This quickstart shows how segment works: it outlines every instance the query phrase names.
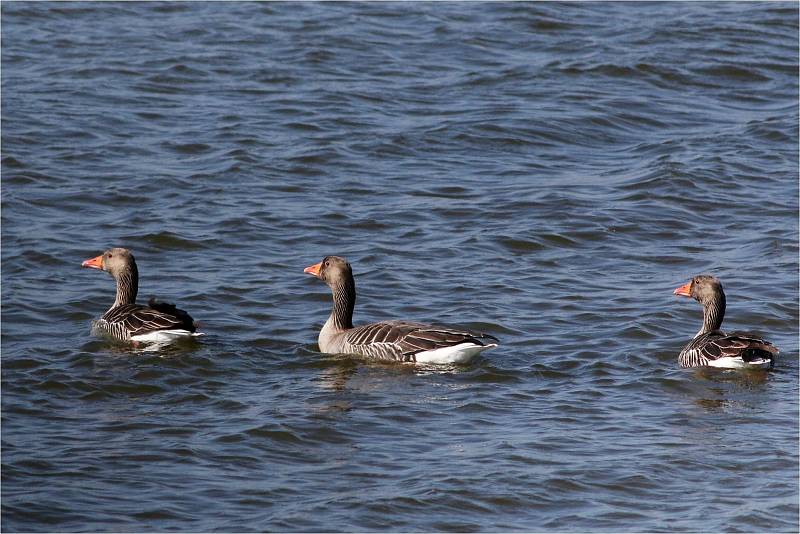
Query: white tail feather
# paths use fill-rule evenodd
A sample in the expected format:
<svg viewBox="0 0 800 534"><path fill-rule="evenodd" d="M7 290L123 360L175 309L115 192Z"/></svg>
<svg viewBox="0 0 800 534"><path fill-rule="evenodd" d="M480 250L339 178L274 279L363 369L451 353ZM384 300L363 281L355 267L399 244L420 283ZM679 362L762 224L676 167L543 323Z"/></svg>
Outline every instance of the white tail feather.
<svg viewBox="0 0 800 534"><path fill-rule="evenodd" d="M735 369L740 369L744 368L749 369L767 369L771 367L771 362L760 358L749 361L750 362L745 361L740 357L725 357L714 360L709 360L707 365L711 367Z"/></svg>
<svg viewBox="0 0 800 534"><path fill-rule="evenodd" d="M456 345L417 353L415 357L417 363L438 364L466 364L483 351L497 346L496 344L478 345L467 342Z"/></svg>
<svg viewBox="0 0 800 534"><path fill-rule="evenodd" d="M206 334L199 332L191 332L187 330L179 329L174 329L172 330L159 330L138 335L132 336L130 340L134 341L152 343L168 343L180 339L202 336Z"/></svg>

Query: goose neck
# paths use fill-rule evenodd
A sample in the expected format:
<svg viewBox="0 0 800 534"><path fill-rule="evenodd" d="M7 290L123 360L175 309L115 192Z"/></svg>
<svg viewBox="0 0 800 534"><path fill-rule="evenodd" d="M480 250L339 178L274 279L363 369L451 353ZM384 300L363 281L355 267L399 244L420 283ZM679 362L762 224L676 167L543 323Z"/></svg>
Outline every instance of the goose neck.
<svg viewBox="0 0 800 534"><path fill-rule="evenodd" d="M352 319L356 298L354 281L350 278L340 281L332 286L333 304L329 322L331 326L338 330L344 330L352 328Z"/></svg>
<svg viewBox="0 0 800 534"><path fill-rule="evenodd" d="M138 270L134 262L129 267L121 271L115 276L117 289L115 301L112 308L127 304L134 304L138 293Z"/></svg>
<svg viewBox="0 0 800 534"><path fill-rule="evenodd" d="M704 303L703 324L702 329L698 332L697 336L720 329L723 321L726 307L726 301L724 293L720 291L709 301Z"/></svg>

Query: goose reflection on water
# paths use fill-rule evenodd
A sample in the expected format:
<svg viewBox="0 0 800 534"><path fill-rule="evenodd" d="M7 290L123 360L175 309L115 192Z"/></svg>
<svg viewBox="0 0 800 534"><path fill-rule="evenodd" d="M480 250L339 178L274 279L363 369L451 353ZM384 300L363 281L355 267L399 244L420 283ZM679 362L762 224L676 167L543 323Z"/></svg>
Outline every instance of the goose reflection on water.
<svg viewBox="0 0 800 534"><path fill-rule="evenodd" d="M370 360L357 356L345 354L328 355L321 360L327 364L319 374L318 382L322 388L337 391L351 390L360 392L381 391L399 387L403 388L407 387L409 378L437 375L447 375L468 372L469 368L457 365L442 365L400 364Z"/></svg>
<svg viewBox="0 0 800 534"><path fill-rule="evenodd" d="M703 393L703 397L694 399L694 403L705 410L714 411L735 411L756 409L760 405L756 402L748 402L746 398L742 398L742 394L753 392L762 393L769 381L770 374L775 372L761 369L743 370L736 370L712 368L697 368L692 375L700 380L713 383ZM710 392L714 397L706 397Z"/></svg>

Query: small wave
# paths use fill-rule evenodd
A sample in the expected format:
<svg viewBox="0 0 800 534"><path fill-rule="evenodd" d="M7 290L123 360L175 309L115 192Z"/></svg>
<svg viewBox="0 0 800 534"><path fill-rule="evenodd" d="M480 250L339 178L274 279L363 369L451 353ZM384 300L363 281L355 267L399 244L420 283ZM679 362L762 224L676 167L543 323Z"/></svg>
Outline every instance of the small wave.
<svg viewBox="0 0 800 534"><path fill-rule="evenodd" d="M150 233L142 235L126 236L122 239L134 243L142 243L153 247L158 250L201 250L206 248L216 241L204 239L198 240L189 239L168 231L163 231L156 233Z"/></svg>
<svg viewBox="0 0 800 534"><path fill-rule="evenodd" d="M729 79L741 82L766 82L772 78L760 73L758 69L744 67L740 65L715 65L695 70L698 74L708 77Z"/></svg>
<svg viewBox="0 0 800 534"><path fill-rule="evenodd" d="M200 154L207 153L213 149L210 145L202 143L187 143L183 144L169 142L164 144L165 147L182 154Z"/></svg>

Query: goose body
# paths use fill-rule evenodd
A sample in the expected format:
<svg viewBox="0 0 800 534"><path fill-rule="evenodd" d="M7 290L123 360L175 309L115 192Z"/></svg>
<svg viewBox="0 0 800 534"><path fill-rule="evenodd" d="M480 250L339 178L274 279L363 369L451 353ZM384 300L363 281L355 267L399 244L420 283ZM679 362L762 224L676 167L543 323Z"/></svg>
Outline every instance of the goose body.
<svg viewBox="0 0 800 534"><path fill-rule="evenodd" d="M355 302L355 286L350 265L342 257L328 256L321 262L306 268L304 272L320 278L331 288L333 295L333 305L331 314L319 333L318 342L321 352L358 354L372 359L433 364L466 364L483 351L497 346L497 339L490 335L472 332L467 330L407 321L384 321L353 327L352 318Z"/></svg>
<svg viewBox="0 0 800 534"><path fill-rule="evenodd" d="M699 275L682 286L675 289L673 294L693 298L702 304L704 311L703 326L693 339L683 348L679 355L679 362L682 367L699 367L703 366L736 369L769 369L774 365L774 358L779 352L777 348L757 334L746 332L732 332L727 334L720 329L725 312L726 301L721 282L713 276Z"/></svg>
<svg viewBox="0 0 800 534"><path fill-rule="evenodd" d="M151 299L146 306L135 303L138 290L138 271L134 257L126 248L113 248L96 257L83 261L82 266L106 271L114 277L117 283L116 299L112 305L93 325L94 331L119 340L152 343L168 343L178 339L204 335L196 331L196 325L189 314L172 304L161 302Z"/></svg>

